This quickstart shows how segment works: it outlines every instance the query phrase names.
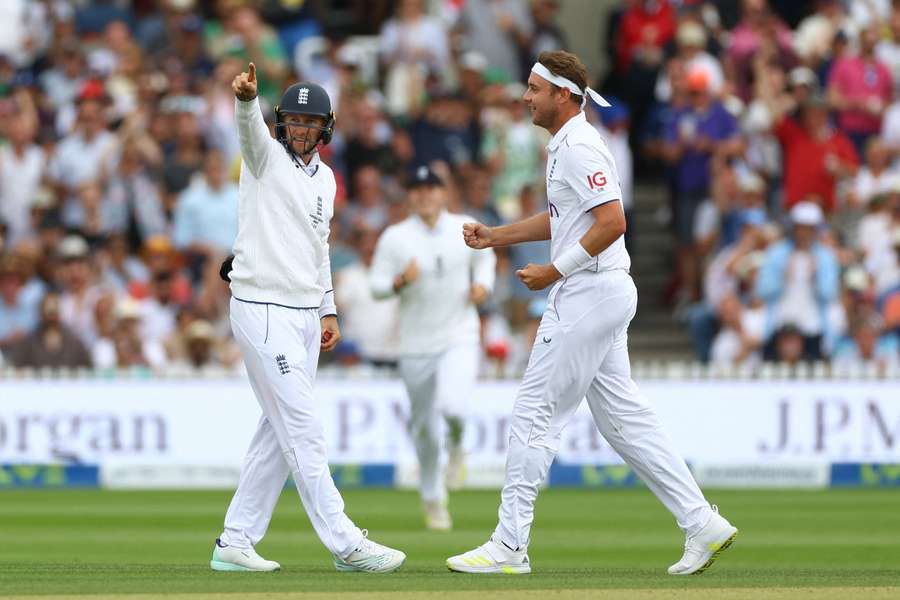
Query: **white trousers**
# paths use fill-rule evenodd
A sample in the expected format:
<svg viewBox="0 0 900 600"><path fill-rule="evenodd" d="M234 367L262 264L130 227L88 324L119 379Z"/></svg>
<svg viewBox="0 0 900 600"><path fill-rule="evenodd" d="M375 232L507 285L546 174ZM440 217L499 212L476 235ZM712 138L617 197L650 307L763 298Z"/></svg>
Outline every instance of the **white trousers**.
<svg viewBox="0 0 900 600"><path fill-rule="evenodd" d="M317 310L288 308L275 305L250 303L232 299L230 304L232 328L247 368L251 385L262 410L262 415L243 464L237 489L226 514L224 531L220 537L226 544L243 548L255 546L265 534L275 506L288 475L292 475L302 503L319 538L330 552L344 558L357 549L363 534L344 513L344 503L332 479L327 460L324 435L313 390L320 348L321 326Z"/></svg>
<svg viewBox="0 0 900 600"><path fill-rule="evenodd" d="M703 527L712 514L711 509L683 460L662 428L656 415L631 378L627 344L627 328L636 311L637 292L629 274L624 269L599 273L581 272L569 277L551 296L539 326L531 356L516 398L511 419L505 483L502 492L496 536L511 548L526 548L529 542L535 500L558 450L562 432L582 400L586 399L600 433L675 517L678 524L689 535Z"/></svg>
<svg viewBox="0 0 900 600"><path fill-rule="evenodd" d="M420 472L420 493L423 501L443 501L448 496L441 461L445 438L445 420L455 419L461 422L465 417L468 400L473 391L477 375L479 346L477 341L455 343L442 353L431 355L402 357L399 361L399 370L410 400L410 413L409 430L416 450Z"/></svg>

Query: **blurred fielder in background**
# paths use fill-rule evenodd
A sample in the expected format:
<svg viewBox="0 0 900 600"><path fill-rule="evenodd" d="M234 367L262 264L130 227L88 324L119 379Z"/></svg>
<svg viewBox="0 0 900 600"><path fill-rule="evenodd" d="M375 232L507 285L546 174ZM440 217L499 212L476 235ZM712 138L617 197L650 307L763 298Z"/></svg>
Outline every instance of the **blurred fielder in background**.
<svg viewBox="0 0 900 600"><path fill-rule="evenodd" d="M441 179L428 166L421 166L415 172L409 185L409 200L412 216L386 229L377 243L371 274L372 293L377 299L397 294L400 299L400 372L411 402L409 426L420 466L420 490L428 529L448 530L453 526L447 507L447 487L441 468L445 423L449 432L450 447L447 480L457 486L464 475L462 441L466 402L474 390L480 351L480 323L476 307L486 300L494 285L496 260L493 252L475 252L459 236L459 229L471 218L446 212L447 191Z"/></svg>

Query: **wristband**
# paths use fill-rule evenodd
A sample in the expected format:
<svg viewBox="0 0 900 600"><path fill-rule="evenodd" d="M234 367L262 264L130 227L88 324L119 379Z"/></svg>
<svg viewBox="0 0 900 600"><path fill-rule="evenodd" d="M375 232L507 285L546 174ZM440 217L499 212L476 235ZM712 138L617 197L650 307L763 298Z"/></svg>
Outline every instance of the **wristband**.
<svg viewBox="0 0 900 600"><path fill-rule="evenodd" d="M554 267L565 277L588 265L593 258L578 241L576 243L563 252L553 263Z"/></svg>

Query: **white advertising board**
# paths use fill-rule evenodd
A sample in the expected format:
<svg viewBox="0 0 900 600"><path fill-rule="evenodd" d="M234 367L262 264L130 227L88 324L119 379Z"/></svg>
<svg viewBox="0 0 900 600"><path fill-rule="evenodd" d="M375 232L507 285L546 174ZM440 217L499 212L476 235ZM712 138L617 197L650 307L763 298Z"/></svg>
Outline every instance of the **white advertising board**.
<svg viewBox="0 0 900 600"><path fill-rule="evenodd" d="M110 465L238 467L261 412L246 381L238 379L220 380L0 381L0 464L77 463ZM644 381L641 385L682 454L690 463L714 465L797 465L845 462L900 463L900 381L759 382L755 381ZM394 381L346 381L320 380L316 387L333 464L386 464L407 465L413 462L412 448L404 431L408 402L401 383ZM465 441L471 467L501 472L506 448L508 418L516 391L516 382L483 382L469 401L470 416ZM621 462L597 432L586 406L581 407L564 433L558 461L571 464L615 464Z"/></svg>

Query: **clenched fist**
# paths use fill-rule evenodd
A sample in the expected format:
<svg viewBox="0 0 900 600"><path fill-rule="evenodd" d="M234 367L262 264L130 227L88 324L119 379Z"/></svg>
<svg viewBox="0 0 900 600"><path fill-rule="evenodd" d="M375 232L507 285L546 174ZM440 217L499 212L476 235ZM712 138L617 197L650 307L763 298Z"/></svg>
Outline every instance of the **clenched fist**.
<svg viewBox="0 0 900 600"><path fill-rule="evenodd" d="M541 265L529 264L525 267L516 271L516 276L532 291L542 290L562 277L560 273L553 264Z"/></svg>
<svg viewBox="0 0 900 600"><path fill-rule="evenodd" d="M492 247L494 242L492 229L480 223L465 223L463 226L463 234L465 243L470 247L476 249L483 249Z"/></svg>
<svg viewBox="0 0 900 600"><path fill-rule="evenodd" d="M419 276L419 269L416 260L412 259L402 273L395 277L393 285L395 292L398 292L408 285L415 282Z"/></svg>
<svg viewBox="0 0 900 600"><path fill-rule="evenodd" d="M235 77L232 83L232 87L236 97L240 100L245 102L253 100L257 95L257 87L256 70L255 63L249 63L248 72L243 72Z"/></svg>

